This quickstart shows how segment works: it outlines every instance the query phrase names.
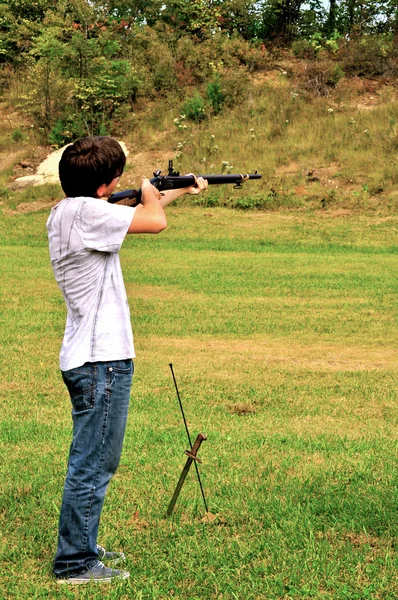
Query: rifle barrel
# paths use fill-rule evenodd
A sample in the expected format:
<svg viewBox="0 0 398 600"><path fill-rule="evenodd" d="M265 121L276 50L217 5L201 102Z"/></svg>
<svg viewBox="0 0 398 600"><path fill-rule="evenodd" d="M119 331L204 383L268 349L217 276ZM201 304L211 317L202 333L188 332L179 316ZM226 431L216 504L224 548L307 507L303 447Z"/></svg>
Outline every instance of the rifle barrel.
<svg viewBox="0 0 398 600"><path fill-rule="evenodd" d="M195 176L191 175L180 176L168 175L166 176L158 176L151 179L151 183L160 191L165 191L171 189L179 189L191 186L195 184ZM210 174L200 175L196 177L201 177L207 180L209 185L228 184L232 184L239 185L246 181L256 179L261 179L262 175L255 173L253 174L218 174L214 175ZM125 199L136 199L136 203L141 202L141 190L130 189L112 194L108 199L108 202L115 203Z"/></svg>
<svg viewBox="0 0 398 600"><path fill-rule="evenodd" d="M207 180L209 185L226 184L239 184L250 179L261 179L261 175L257 174L204 174L196 176ZM184 176L167 176L164 178L165 182L165 187L161 184L160 190L167 189L177 189L194 185L195 180L194 176L188 175Z"/></svg>

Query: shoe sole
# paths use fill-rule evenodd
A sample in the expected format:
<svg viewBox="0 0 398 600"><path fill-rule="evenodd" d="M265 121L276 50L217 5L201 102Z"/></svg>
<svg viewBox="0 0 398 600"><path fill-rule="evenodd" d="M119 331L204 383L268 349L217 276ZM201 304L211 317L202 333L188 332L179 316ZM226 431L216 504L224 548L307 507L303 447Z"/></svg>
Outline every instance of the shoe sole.
<svg viewBox="0 0 398 600"><path fill-rule="evenodd" d="M110 583L126 579L130 577L130 572L125 572L125 573L115 576L104 578L74 579L76 578L57 579L57 584L81 585L93 583Z"/></svg>

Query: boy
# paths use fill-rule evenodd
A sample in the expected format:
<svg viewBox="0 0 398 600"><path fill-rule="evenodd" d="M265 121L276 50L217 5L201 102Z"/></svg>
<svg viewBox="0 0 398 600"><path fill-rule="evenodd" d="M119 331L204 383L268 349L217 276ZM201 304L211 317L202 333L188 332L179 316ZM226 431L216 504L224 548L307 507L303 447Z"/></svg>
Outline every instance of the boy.
<svg viewBox="0 0 398 600"><path fill-rule="evenodd" d="M207 181L198 177L195 187L167 191L162 196L147 178L142 179L142 204L134 208L110 204L103 200L113 192L124 169L126 159L120 144L110 137L84 137L66 148L59 163L59 177L66 197L53 208L47 222L50 257L54 275L67 306L67 321L60 353L60 368L72 402L73 433L59 522L58 545L53 568L57 581L70 584L80 584L92 581L102 582L130 577L128 572L107 567L101 561L115 563L124 559L123 553L109 552L97 544L98 527L107 487L118 466L125 432L133 373L134 346L128 305L119 258L119 251L126 234L159 233L168 226L163 207L185 193L196 194L207 187Z"/></svg>

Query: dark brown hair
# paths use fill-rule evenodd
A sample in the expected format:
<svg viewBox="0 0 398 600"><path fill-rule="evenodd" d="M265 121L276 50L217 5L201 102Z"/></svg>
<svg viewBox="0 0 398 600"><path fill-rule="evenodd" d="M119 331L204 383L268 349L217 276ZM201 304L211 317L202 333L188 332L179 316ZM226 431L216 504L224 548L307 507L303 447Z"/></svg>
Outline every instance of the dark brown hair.
<svg viewBox="0 0 398 600"><path fill-rule="evenodd" d="M59 165L59 176L62 188L67 197L87 196L96 197L98 188L103 184L109 185L114 179L122 174L126 163L126 158L123 150L119 143L111 137L99 136L92 136L79 139L64 150Z"/></svg>

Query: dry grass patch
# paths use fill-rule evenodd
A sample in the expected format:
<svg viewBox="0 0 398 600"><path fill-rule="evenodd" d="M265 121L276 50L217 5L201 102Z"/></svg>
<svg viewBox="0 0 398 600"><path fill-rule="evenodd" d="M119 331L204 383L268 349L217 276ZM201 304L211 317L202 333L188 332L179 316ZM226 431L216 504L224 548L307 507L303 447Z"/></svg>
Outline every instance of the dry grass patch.
<svg viewBox="0 0 398 600"><path fill-rule="evenodd" d="M25 214L33 212L36 212L44 210L49 210L58 202L53 200L49 201L44 200L42 201L36 201L29 203L23 203L19 204L15 210L3 209L4 215L10 215Z"/></svg>
<svg viewBox="0 0 398 600"><path fill-rule="evenodd" d="M202 362L204 355L213 366L217 365L217 377L222 377L221 369L232 363L240 362L252 365L254 371L254 362L258 369L268 369L278 367L286 369L305 369L311 371L338 371L342 372L365 371L379 371L395 369L398 352L396 348L372 348L334 344L327 344L315 343L308 346L287 340L278 340L257 336L241 340L232 339L194 338L161 338L152 335L137 342L139 356L143 358L153 352L154 347L163 354L183 357L184 364ZM224 372L230 376L230 368Z"/></svg>

